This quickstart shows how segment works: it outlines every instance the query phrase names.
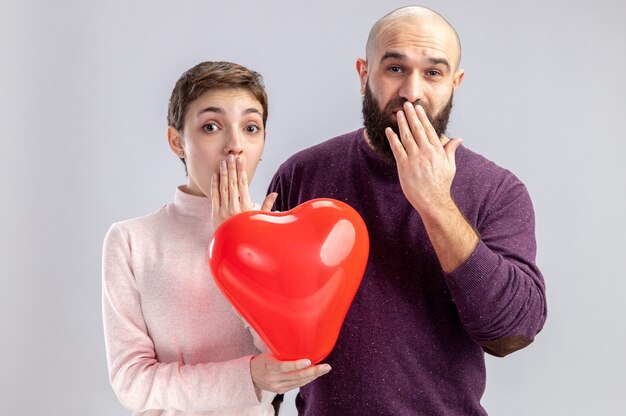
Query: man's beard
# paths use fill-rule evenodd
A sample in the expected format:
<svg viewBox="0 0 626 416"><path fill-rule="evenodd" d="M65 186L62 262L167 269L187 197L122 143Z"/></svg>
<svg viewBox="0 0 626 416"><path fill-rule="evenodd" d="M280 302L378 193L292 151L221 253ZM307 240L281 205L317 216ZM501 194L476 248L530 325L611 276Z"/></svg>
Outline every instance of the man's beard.
<svg viewBox="0 0 626 416"><path fill-rule="evenodd" d="M391 163L395 163L394 156L385 133L385 128L390 127L399 137L399 130L397 120L393 119L392 115L399 110L403 109L403 105L406 100L400 97L393 99L381 110L375 97L374 97L368 84L367 83L362 105L362 110L364 125L366 129L370 144L374 149L382 158ZM448 102L434 118L429 108L424 107L425 112L439 138L446 132L453 101L453 94L451 94Z"/></svg>

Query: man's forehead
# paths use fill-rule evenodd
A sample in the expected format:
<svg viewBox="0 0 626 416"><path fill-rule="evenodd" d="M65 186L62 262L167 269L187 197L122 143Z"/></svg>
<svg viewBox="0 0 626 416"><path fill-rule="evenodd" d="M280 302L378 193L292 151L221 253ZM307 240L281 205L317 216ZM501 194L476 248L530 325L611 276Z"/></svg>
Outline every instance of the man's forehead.
<svg viewBox="0 0 626 416"><path fill-rule="evenodd" d="M374 45L375 49L373 58L377 60L382 59L385 54L394 53L407 53L405 51L416 49L429 50L431 54L440 55L444 55L449 59L454 60L456 46L451 34L439 25L434 25L427 22L420 22L398 21L381 28L375 40Z"/></svg>
<svg viewBox="0 0 626 416"><path fill-rule="evenodd" d="M378 22L373 29L367 46L366 57L369 61L379 61L385 53L392 49L409 49L416 48L427 49L433 54L444 55L453 66L458 64L460 57L460 44L456 33L449 23L439 15L433 12L427 13L414 13L410 12L395 18L386 18Z"/></svg>

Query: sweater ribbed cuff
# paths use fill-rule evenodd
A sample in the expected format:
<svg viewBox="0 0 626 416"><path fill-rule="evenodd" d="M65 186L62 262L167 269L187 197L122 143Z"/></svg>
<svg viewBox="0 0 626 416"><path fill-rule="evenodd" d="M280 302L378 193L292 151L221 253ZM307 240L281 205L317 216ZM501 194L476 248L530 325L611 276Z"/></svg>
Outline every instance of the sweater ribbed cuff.
<svg viewBox="0 0 626 416"><path fill-rule="evenodd" d="M444 278L453 295L463 293L467 293L472 291L476 288L485 284L489 281L501 261L499 256L492 251L480 240L469 258L453 271L449 273L444 274Z"/></svg>
<svg viewBox="0 0 626 416"><path fill-rule="evenodd" d="M259 388L255 385L250 371L250 376L247 378L250 382L256 398L257 402L256 404L260 404L264 407L270 406L273 400L276 395L276 393L263 390ZM249 369L250 367L250 362L254 356L247 356L242 358L246 361ZM246 391L250 391L247 388Z"/></svg>

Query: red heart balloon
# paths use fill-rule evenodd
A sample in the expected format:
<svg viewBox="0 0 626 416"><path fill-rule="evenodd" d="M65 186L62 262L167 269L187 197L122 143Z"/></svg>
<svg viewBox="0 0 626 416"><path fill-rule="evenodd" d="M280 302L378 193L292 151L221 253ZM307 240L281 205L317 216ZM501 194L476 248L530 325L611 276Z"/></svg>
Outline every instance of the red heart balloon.
<svg viewBox="0 0 626 416"><path fill-rule="evenodd" d="M335 344L345 317L363 276L369 251L369 240L365 223L355 210L343 202L331 199L316 199L304 203L289 211L268 213L256 211L245 212L229 218L215 231L209 247L209 265L217 285L228 300L257 332L279 360L310 359L312 363L318 363L329 354Z"/></svg>

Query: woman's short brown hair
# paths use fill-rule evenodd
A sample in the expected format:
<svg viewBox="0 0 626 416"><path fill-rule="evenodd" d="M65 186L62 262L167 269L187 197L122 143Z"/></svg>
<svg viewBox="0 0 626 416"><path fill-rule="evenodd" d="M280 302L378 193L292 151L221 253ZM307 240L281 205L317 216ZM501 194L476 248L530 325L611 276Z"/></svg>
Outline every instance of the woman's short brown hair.
<svg viewBox="0 0 626 416"><path fill-rule="evenodd" d="M184 119L189 105L207 91L218 89L243 89L249 91L259 102L263 109L263 126L265 126L268 115L268 101L262 77L259 73L248 69L241 65L235 63L220 61L207 61L199 64L186 71L175 84L169 103L168 116L168 125L182 133L184 126Z"/></svg>

